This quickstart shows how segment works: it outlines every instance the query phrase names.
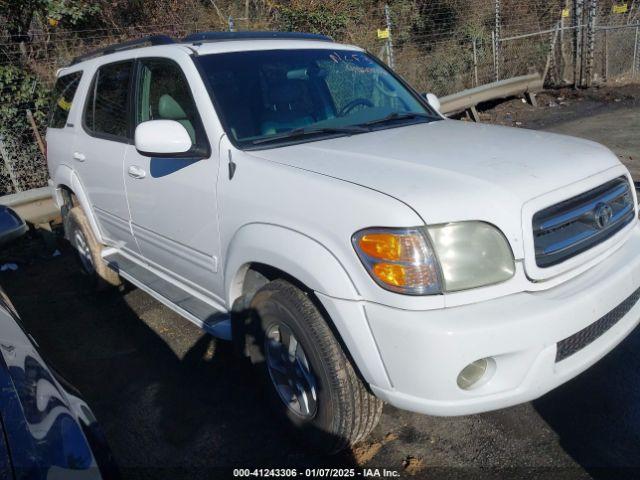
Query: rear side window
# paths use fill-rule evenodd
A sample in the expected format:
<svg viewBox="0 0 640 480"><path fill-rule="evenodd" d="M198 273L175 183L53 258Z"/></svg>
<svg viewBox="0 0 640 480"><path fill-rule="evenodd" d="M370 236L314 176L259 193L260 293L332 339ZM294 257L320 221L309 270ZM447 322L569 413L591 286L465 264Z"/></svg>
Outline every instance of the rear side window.
<svg viewBox="0 0 640 480"><path fill-rule="evenodd" d="M58 78L55 85L52 95L52 103L50 111L49 128L64 128L71 108L73 99L83 72L75 72Z"/></svg>
<svg viewBox="0 0 640 480"><path fill-rule="evenodd" d="M84 114L84 126L91 134L117 140L127 140L129 136L129 91L133 61L128 61L105 65L99 68L95 75L87 101Z"/></svg>

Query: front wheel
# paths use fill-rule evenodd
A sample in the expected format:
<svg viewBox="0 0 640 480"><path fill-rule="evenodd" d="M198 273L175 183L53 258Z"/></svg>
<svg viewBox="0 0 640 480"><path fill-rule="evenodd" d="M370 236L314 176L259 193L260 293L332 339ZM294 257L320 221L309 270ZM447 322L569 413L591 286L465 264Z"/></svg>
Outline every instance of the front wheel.
<svg viewBox="0 0 640 480"><path fill-rule="evenodd" d="M247 347L252 362L259 365L272 405L303 439L316 450L329 453L341 450L365 438L377 424L381 415L383 403L371 394L356 372L320 311L303 291L285 280L275 280L260 289L250 304L254 317L248 330Z"/></svg>

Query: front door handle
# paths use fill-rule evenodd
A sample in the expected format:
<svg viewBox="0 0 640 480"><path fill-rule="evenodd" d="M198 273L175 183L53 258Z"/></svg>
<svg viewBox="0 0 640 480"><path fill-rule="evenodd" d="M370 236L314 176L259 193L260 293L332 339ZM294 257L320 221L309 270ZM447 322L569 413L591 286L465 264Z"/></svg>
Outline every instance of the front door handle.
<svg viewBox="0 0 640 480"><path fill-rule="evenodd" d="M136 179L141 179L145 177L146 176L146 172L141 168L137 166L133 165L128 168L128 175Z"/></svg>
<svg viewBox="0 0 640 480"><path fill-rule="evenodd" d="M86 156L82 153L78 152L74 152L73 155L73 159L79 161L79 162L83 162L86 160Z"/></svg>

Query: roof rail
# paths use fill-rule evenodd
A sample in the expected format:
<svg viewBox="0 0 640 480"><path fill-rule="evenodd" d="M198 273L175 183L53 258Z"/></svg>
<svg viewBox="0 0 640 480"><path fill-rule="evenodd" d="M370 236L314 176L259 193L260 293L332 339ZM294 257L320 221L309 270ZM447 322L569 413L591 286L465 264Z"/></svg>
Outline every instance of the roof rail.
<svg viewBox="0 0 640 480"><path fill-rule="evenodd" d="M198 44L208 42L239 40L293 39L302 40L311 40L329 42L333 42L332 38L326 35L297 32L251 31L245 31L233 32L222 31L218 32L205 32L195 33L188 35L178 42ZM73 65L85 60L117 52L141 47L147 44L154 45L165 45L178 43L168 35L153 35L109 46L89 52L74 58L69 65Z"/></svg>
<svg viewBox="0 0 640 480"><path fill-rule="evenodd" d="M70 65L73 65L85 60L96 57L143 46L147 44L156 45L164 45L176 43L170 36L164 35L153 35L101 48L76 57L71 61Z"/></svg>
<svg viewBox="0 0 640 480"><path fill-rule="evenodd" d="M326 35L297 32L258 31L247 31L225 32L206 32L194 33L186 36L181 41L185 43L197 43L223 41L238 40L253 40L276 39L287 39L310 40L333 42L332 38Z"/></svg>

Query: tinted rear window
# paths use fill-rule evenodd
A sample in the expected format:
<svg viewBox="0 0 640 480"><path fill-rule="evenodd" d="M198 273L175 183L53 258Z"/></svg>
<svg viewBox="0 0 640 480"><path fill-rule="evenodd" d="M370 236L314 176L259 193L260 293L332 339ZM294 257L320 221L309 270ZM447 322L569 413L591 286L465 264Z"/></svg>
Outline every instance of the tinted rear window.
<svg viewBox="0 0 640 480"><path fill-rule="evenodd" d="M98 136L117 137L125 140L129 134L129 116L128 112L129 100L129 86L131 77L132 61L103 65L95 75L85 109L84 120L85 127L92 133Z"/></svg>
<svg viewBox="0 0 640 480"><path fill-rule="evenodd" d="M52 102L49 123L49 128L64 128L71 108L73 99L83 72L75 72L64 76L57 79L52 95Z"/></svg>

